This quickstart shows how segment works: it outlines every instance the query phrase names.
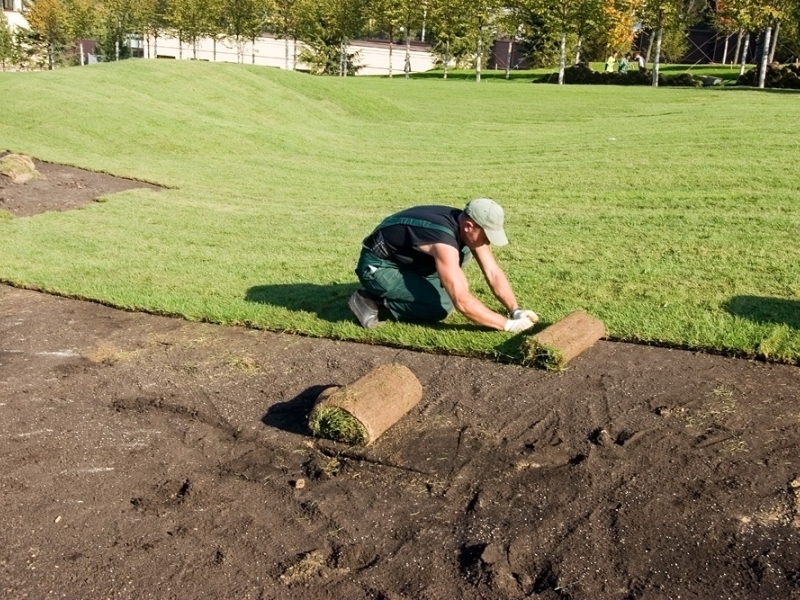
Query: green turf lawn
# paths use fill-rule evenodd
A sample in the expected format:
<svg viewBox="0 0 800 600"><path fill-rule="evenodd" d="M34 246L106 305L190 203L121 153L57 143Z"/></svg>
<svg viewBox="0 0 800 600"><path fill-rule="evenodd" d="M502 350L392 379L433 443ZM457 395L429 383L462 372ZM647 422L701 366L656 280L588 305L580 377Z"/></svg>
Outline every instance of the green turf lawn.
<svg viewBox="0 0 800 600"><path fill-rule="evenodd" d="M167 191L127 191L76 211L0 220L0 280L185 318L459 353L514 358L521 338L476 328L456 314L439 326L393 324L367 332L355 325L345 301L357 287L353 270L362 239L387 213L419 203L462 204L479 195L495 198L506 208L510 246L496 250L524 307L535 309L548 324L581 307L605 321L612 338L710 349L797 363L800 359L800 193L796 172L798 94L747 90L533 85L521 79L507 86L437 79L322 78L253 66L182 61L131 61L49 72L0 74L0 147L44 159L164 184ZM467 271L477 296L497 308L473 263Z"/></svg>

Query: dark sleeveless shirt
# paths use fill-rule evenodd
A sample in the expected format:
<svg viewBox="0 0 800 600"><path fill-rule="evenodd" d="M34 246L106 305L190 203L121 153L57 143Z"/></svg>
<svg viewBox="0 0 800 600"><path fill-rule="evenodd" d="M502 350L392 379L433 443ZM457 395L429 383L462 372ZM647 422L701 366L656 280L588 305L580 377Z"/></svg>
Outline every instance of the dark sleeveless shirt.
<svg viewBox="0 0 800 600"><path fill-rule="evenodd" d="M450 245L459 251L462 265L468 249L458 237L458 218L464 211L446 206L416 206L392 215L382 222L363 242L364 247L380 258L394 263L402 270L407 270L427 277L436 272L435 261L433 257L417 250L418 246L439 243Z"/></svg>

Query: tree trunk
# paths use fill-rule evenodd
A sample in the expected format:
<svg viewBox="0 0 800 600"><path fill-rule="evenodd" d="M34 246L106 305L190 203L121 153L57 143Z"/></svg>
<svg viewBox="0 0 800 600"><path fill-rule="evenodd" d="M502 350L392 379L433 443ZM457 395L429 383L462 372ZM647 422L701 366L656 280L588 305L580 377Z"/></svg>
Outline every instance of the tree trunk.
<svg viewBox="0 0 800 600"><path fill-rule="evenodd" d="M733 58L731 61L731 66L739 64L739 52L742 48L742 37L744 36L744 32L740 29L738 34L736 36L736 50L733 51Z"/></svg>
<svg viewBox="0 0 800 600"><path fill-rule="evenodd" d="M759 69L758 87L762 89L765 87L765 79L767 66L768 62L770 43L772 28L771 26L767 26L765 30L762 45Z"/></svg>
<svg viewBox="0 0 800 600"><path fill-rule="evenodd" d="M410 77L411 68L410 55L410 40L409 31L406 27L406 42L405 59L404 70L406 80Z"/></svg>
<svg viewBox="0 0 800 600"><path fill-rule="evenodd" d="M115 40L115 55L116 61L120 61L120 47L119 40Z"/></svg>
<svg viewBox="0 0 800 600"><path fill-rule="evenodd" d="M659 27L656 35L655 50L655 55L653 63L652 84L653 87L658 87L658 81L660 61L660 57L661 47L663 32L663 27Z"/></svg>
<svg viewBox="0 0 800 600"><path fill-rule="evenodd" d="M196 60L197 60L197 39L193 40L192 49L193 47L193 59Z"/></svg>
<svg viewBox="0 0 800 600"><path fill-rule="evenodd" d="M285 41L285 70L289 70L289 39L287 35L284 39Z"/></svg>
<svg viewBox="0 0 800 600"><path fill-rule="evenodd" d="M745 32L745 34L742 53L741 57L741 61L739 75L743 75L745 71L747 57L749 46L750 36L749 32Z"/></svg>
<svg viewBox="0 0 800 600"><path fill-rule="evenodd" d="M645 64L651 62L650 60L653 43L654 37L654 33L656 32L651 31L648 40L648 44L645 57Z"/></svg>
<svg viewBox="0 0 800 600"><path fill-rule="evenodd" d="M251 39L252 49L252 53L251 64L255 65L256 63L256 50L255 43L256 39L255 37Z"/></svg>
<svg viewBox="0 0 800 600"><path fill-rule="evenodd" d="M341 44L341 68L342 76L347 78L348 74L347 57L346 42L343 38Z"/></svg>
<svg viewBox="0 0 800 600"><path fill-rule="evenodd" d="M443 79L447 79L448 72L449 54L450 43L448 39L446 42L446 47L444 56L443 67L444 70L443 75Z"/></svg>
<svg viewBox="0 0 800 600"><path fill-rule="evenodd" d="M293 38L293 65L292 70L296 72L297 66L297 39L294 35Z"/></svg>
<svg viewBox="0 0 800 600"><path fill-rule="evenodd" d="M84 54L83 41L79 42L80 65L81 66L85 65L84 64Z"/></svg>
<svg viewBox="0 0 800 600"><path fill-rule="evenodd" d="M776 49L778 36L780 29L780 21L775 21L770 49L769 54L768 62L770 63L774 62L774 57Z"/></svg>
<svg viewBox="0 0 800 600"><path fill-rule="evenodd" d="M178 39L179 47L179 60L182 59L182 39L179 35Z"/></svg>
<svg viewBox="0 0 800 600"><path fill-rule="evenodd" d="M216 37L213 37L212 47L213 49L213 61L216 62L217 58L217 41Z"/></svg>
<svg viewBox="0 0 800 600"><path fill-rule="evenodd" d="M562 24L560 40L559 63L559 70L558 81L559 85L564 85L564 75L566 60L566 29Z"/></svg>
<svg viewBox="0 0 800 600"><path fill-rule="evenodd" d="M582 46L582 39L580 36L577 41L575 60L574 64L576 64L576 65L580 63L580 59Z"/></svg>
<svg viewBox="0 0 800 600"><path fill-rule="evenodd" d="M476 62L476 82L481 82L481 75L482 55L483 49L482 36L479 36L477 45Z"/></svg>
<svg viewBox="0 0 800 600"><path fill-rule="evenodd" d="M722 64L723 66L727 64L727 58L729 47L729 43L730 35L726 35L725 40L723 52Z"/></svg>
<svg viewBox="0 0 800 600"><path fill-rule="evenodd" d="M391 33L390 31L389 44L389 65L388 74L391 79L393 76L393 63L392 65L393 57L393 42Z"/></svg>
<svg viewBox="0 0 800 600"><path fill-rule="evenodd" d="M513 57L513 38L510 38L508 42L507 55L506 67L505 72L505 78L510 79L511 64Z"/></svg>

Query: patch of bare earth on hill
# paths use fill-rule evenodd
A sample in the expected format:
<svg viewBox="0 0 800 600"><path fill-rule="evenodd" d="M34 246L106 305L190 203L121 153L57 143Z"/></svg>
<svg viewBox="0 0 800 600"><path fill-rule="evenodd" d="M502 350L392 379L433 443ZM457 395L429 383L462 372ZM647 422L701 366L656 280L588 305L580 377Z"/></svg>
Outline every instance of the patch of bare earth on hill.
<svg viewBox="0 0 800 600"><path fill-rule="evenodd" d="M800 371L797 367L603 341L571 362L566 373L551 374L520 366L196 323L137 313L0 285L0 598L172 598L453 600L538 598L545 599L800 598ZM385 363L406 364L423 384L423 401L368 449L354 449L310 437L306 422L315 397L326 386L347 384Z"/></svg>
<svg viewBox="0 0 800 600"><path fill-rule="evenodd" d="M49 211L62 211L75 209L92 202L105 195L136 188L163 189L158 186L149 183L117 177L110 175L33 159L33 163L39 176L17 184L9 177L0 174L0 210L4 210L18 217L25 217ZM9 153L0 151L0 160Z"/></svg>

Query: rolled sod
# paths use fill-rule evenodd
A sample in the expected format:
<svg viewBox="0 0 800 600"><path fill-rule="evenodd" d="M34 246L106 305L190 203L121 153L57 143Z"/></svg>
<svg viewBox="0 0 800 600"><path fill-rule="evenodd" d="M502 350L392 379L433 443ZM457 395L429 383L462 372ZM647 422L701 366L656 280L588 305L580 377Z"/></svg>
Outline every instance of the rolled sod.
<svg viewBox="0 0 800 600"><path fill-rule="evenodd" d="M564 369L569 361L593 345L607 334L605 328L601 321L580 310L572 313L563 319L551 325L525 341L522 346L525 362L544 369L556 371Z"/></svg>
<svg viewBox="0 0 800 600"><path fill-rule="evenodd" d="M309 426L314 435L353 445L369 445L419 402L422 396L422 387L414 374L405 365L391 364L378 367L351 384L341 387L328 388L320 394L310 416Z"/></svg>

